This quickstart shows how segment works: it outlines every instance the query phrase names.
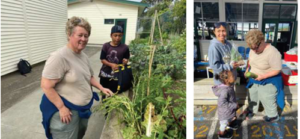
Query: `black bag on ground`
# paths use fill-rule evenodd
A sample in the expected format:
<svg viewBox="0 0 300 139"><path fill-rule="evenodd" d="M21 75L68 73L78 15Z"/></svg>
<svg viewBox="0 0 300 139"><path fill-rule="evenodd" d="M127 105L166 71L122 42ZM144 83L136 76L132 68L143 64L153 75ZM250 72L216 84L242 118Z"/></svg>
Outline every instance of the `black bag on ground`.
<svg viewBox="0 0 300 139"><path fill-rule="evenodd" d="M21 74L24 75L31 72L32 67L31 66L29 62L25 60L21 59L20 60L18 64L18 69Z"/></svg>
<svg viewBox="0 0 300 139"><path fill-rule="evenodd" d="M119 65L119 70L114 72L114 78L117 79L117 89L118 93L122 93L122 92L126 91L132 87L133 78L132 71L131 67L127 65L125 66L121 65L120 67Z"/></svg>

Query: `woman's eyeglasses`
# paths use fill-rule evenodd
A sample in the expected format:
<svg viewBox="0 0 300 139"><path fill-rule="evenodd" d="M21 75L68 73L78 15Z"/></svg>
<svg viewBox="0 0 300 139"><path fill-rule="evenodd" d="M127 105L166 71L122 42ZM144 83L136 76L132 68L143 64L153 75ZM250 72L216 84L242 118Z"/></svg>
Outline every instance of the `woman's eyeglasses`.
<svg viewBox="0 0 300 139"><path fill-rule="evenodd" d="M260 41L257 46L258 47L251 49L254 51L258 50L260 46L261 42L262 41Z"/></svg>
<svg viewBox="0 0 300 139"><path fill-rule="evenodd" d="M219 28L221 26L226 27L227 26L226 22L216 22L218 23L214 23L214 27L217 28Z"/></svg>

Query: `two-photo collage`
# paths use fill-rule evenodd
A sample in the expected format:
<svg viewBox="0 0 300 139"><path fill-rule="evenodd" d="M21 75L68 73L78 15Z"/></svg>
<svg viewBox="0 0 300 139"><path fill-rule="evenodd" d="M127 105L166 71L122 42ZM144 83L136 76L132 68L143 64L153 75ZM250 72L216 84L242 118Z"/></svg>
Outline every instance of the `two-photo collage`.
<svg viewBox="0 0 300 139"><path fill-rule="evenodd" d="M298 139L298 134L298 17L298 0L46 0L1 0L1 139L191 139Z"/></svg>

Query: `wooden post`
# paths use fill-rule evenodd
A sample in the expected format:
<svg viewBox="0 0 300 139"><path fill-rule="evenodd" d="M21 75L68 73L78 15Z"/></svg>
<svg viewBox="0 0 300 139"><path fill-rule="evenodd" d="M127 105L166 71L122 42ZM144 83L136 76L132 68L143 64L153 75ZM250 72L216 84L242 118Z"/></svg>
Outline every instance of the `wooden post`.
<svg viewBox="0 0 300 139"><path fill-rule="evenodd" d="M158 16L156 16L158 25L159 33L160 33L161 45L163 45L163 41L162 34L160 26L160 24Z"/></svg>

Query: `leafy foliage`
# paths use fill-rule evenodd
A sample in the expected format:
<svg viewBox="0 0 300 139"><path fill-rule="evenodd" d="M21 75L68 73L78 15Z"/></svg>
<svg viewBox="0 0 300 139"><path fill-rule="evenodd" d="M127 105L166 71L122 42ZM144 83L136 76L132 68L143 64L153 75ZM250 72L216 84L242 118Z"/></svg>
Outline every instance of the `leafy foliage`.
<svg viewBox="0 0 300 139"><path fill-rule="evenodd" d="M159 0L143 0L144 2L148 2L153 6L144 13L148 16L152 16L155 10L159 9L158 13L161 22L163 33L162 37L165 40L161 46L159 33L157 28L155 28L154 37L154 45L156 45L156 49L154 55L151 70L151 77L149 78L150 53L151 53L154 47L148 44L150 38L139 39L133 40L129 45L131 53L130 64L133 71L134 80L133 87L133 95L132 99L116 95L104 100L105 102L98 108L103 110L106 109L108 113L114 111L122 117L120 122L126 126L121 130L124 139L152 139L156 138L163 139L186 139L186 84L184 80L186 77L186 71L185 67L186 61L185 57L186 57L185 49L186 43L186 35L185 30L175 23L175 20L185 15L185 0L176 0L172 4L172 0L161 1ZM172 6L175 11L169 10L170 5L176 3ZM149 85L149 95L146 94ZM143 24L150 24L146 22ZM179 12L184 12L183 14Z"/></svg>

